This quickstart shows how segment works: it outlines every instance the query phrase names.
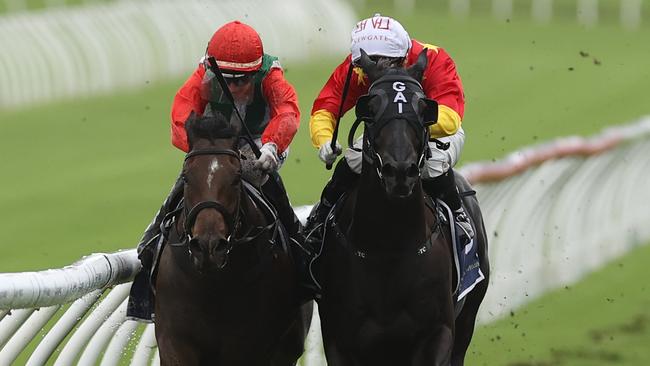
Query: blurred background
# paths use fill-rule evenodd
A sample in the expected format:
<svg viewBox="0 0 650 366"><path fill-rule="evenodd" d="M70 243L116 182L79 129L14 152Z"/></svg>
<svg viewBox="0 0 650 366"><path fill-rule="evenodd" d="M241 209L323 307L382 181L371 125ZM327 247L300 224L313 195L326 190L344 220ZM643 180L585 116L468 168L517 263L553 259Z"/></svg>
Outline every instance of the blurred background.
<svg viewBox="0 0 650 366"><path fill-rule="evenodd" d="M301 126L291 146L291 154L281 172L294 206L315 203L331 172L325 170L309 140L308 124L312 101L329 76L349 51L349 33L356 21L377 12L397 18L413 38L445 48L455 61L465 88L466 111L463 123L467 138L460 166L479 161L496 162L514 151L567 135L592 136L605 128L630 123L650 113L648 90L650 79L650 0L482 0L278 1L0 0L0 273L59 268L93 252L110 252L134 247L179 174L184 154L171 145L169 112L175 92L195 68L213 31L223 24L236 18L258 29L267 53L280 57L287 78L297 89L302 114ZM645 280L650 248L637 238L620 256L583 277L523 302L527 305L496 315L477 329L467 364L471 365L545 366L550 365L650 365L650 290ZM352 121L348 115L342 120L342 137ZM650 188L646 175L632 184ZM527 298L526 286L522 281L520 295ZM637 204L649 213L647 200ZM606 195L621 194L613 187ZM527 256L516 259L525 264Z"/></svg>

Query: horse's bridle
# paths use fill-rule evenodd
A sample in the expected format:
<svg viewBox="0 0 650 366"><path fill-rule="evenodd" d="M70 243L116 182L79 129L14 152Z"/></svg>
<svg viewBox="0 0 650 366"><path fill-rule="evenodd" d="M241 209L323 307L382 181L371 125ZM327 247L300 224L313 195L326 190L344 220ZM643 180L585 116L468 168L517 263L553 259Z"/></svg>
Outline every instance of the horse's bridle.
<svg viewBox="0 0 650 366"><path fill-rule="evenodd" d="M223 217L229 232L226 239L227 243L227 247L225 255L226 259L220 269L226 266L227 262L228 256L234 245L233 237L239 227L240 219L241 195L238 200L234 215L228 211L224 205L216 201L202 201L193 206L191 209L187 210L187 206L185 206L185 220L183 226L183 236L187 241L187 245L192 239L192 228L198 215L203 209L212 208L219 212ZM240 160L241 158L240 153L234 150L228 149L203 149L191 151L184 158L185 163L190 158L201 155L227 155L232 156ZM188 248L191 253L191 249L188 244Z"/></svg>
<svg viewBox="0 0 650 366"><path fill-rule="evenodd" d="M422 88L419 82L409 76L401 76L387 75L376 80L369 88L368 93L376 95L382 99L380 110L373 116L358 116L352 126L348 136L348 143L350 148L354 150L362 153L363 159L373 165L380 179L383 181L383 175L381 171L383 164L381 156L374 148L374 140L379 131L391 121L398 119L404 120L417 132L421 131L420 135L421 143L418 152L419 156L418 163L418 175L427 157L430 152L428 148L429 130L419 119L413 119L403 117L399 118L380 118L385 110L388 103L386 94L381 88L373 93L374 88L378 85L398 81L416 85L419 92L423 95ZM365 125L365 129L362 148L360 149L353 146L354 142L354 134L362 121Z"/></svg>

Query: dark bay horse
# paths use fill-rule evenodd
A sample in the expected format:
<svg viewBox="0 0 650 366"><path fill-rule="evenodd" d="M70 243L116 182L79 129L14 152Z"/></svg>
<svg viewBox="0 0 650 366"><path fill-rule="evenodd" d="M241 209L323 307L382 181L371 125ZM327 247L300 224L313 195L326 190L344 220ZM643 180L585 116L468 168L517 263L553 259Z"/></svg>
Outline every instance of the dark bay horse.
<svg viewBox="0 0 650 366"><path fill-rule="evenodd" d="M419 173L426 152L428 136L426 122L437 116L437 103L425 98L420 82L427 58L422 52L417 63L408 69L379 66L362 52L361 65L372 83L368 95L360 98L357 104L357 119L365 123L363 143L363 165L359 184L335 210L337 215L326 226L320 268L322 295L319 306L325 351L329 366L390 365L462 365L473 333L477 311L487 289L489 271L487 259L487 240L479 206L474 196L464 198L466 208L476 227L475 239L481 259L480 266L486 278L466 296L461 311L455 302L453 286L455 270L449 228L442 225L433 203L427 204ZM460 191L470 191L469 184L457 173Z"/></svg>
<svg viewBox="0 0 650 366"><path fill-rule="evenodd" d="M310 308L302 312L296 292L296 274L290 254L277 238L277 221L261 202L252 198L242 179L240 154L238 150L239 126L231 126L222 115L217 113L215 117L191 117L186 124L190 151L185 158L182 175L184 183L184 205L171 227L167 242L160 257L156 282L155 329L162 365L294 365L303 351L303 344L311 317Z"/></svg>

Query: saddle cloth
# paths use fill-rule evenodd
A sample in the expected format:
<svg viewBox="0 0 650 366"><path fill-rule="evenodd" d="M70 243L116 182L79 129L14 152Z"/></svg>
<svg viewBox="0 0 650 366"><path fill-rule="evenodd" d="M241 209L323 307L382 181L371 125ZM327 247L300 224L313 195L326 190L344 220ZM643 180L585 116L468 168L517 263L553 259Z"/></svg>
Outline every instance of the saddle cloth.
<svg viewBox="0 0 650 366"><path fill-rule="evenodd" d="M457 229L451 209L441 199L436 199L439 215L445 220L449 220L451 233L454 259L454 266L457 279L454 292L456 302L460 302L465 296L471 292L478 283L485 279L484 275L481 270L478 253L478 246L473 238L465 246L461 243Z"/></svg>

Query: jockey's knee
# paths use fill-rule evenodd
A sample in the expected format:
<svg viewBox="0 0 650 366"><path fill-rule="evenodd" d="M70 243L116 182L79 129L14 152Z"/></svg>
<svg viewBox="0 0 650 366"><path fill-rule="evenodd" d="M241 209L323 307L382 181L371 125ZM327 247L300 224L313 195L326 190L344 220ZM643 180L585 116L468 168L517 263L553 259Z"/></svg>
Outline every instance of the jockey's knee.
<svg viewBox="0 0 650 366"><path fill-rule="evenodd" d="M361 174L362 162L362 152L347 148L344 153L344 157L348 165L353 172L357 174ZM353 146L358 149L362 148L363 141L361 136L354 142Z"/></svg>

